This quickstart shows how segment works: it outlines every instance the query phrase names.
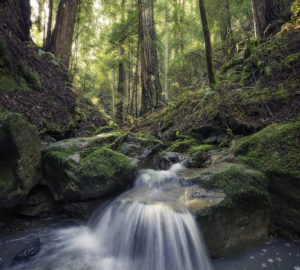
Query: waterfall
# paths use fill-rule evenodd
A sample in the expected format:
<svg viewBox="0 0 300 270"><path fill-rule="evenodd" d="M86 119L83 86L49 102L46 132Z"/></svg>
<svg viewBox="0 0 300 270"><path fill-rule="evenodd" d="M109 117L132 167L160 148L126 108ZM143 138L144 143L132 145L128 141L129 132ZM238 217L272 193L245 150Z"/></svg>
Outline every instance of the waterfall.
<svg viewBox="0 0 300 270"><path fill-rule="evenodd" d="M142 170L133 188L118 197L103 209L94 214L87 226L80 226L57 230L48 237L49 241L43 245L42 250L34 260L13 269L73 270L209 270L213 269L208 256L199 230L193 216L179 199L182 195L183 189L180 181L174 173L181 165L174 165L169 171Z"/></svg>

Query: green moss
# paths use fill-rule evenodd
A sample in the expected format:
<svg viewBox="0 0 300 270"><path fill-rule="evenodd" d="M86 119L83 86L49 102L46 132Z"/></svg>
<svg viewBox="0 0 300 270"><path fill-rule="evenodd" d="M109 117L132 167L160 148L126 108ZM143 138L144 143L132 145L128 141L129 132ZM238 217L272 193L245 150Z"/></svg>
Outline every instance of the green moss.
<svg viewBox="0 0 300 270"><path fill-rule="evenodd" d="M237 144L235 148L235 153L240 161L254 168L270 174L283 175L300 178L300 119L296 121L283 124L275 124L271 125L251 136L241 139Z"/></svg>
<svg viewBox="0 0 300 270"><path fill-rule="evenodd" d="M116 131L119 129L118 125L114 124L111 125L103 126L97 129L94 133L94 135L100 134L103 133L107 133L111 132Z"/></svg>
<svg viewBox="0 0 300 270"><path fill-rule="evenodd" d="M243 59L245 60L249 58L253 52L255 52L256 49L260 42L258 42L260 41L256 39L254 40L255 39L251 39L247 41L245 49L243 55Z"/></svg>
<svg viewBox="0 0 300 270"><path fill-rule="evenodd" d="M196 139L192 138L188 138L182 141L177 141L172 144L167 150L167 151L174 152L187 152L192 147L197 146L201 143Z"/></svg>
<svg viewBox="0 0 300 270"><path fill-rule="evenodd" d="M189 150L190 153L201 152L207 152L211 150L213 150L217 147L216 146L208 144L203 144L205 145L199 145L190 147Z"/></svg>
<svg viewBox="0 0 300 270"><path fill-rule="evenodd" d="M253 171L247 171L237 167L233 167L225 171L217 174L207 178L198 179L198 183L203 186L207 188L214 188L223 190L225 192L226 196L222 204L229 207L235 204L241 207L244 201L252 201L256 203L269 204L269 197L267 189L267 181L265 177L261 174L257 172Z"/></svg>
<svg viewBox="0 0 300 270"><path fill-rule="evenodd" d="M223 66L221 70L221 74L226 74L224 73L233 67L237 65L239 65L243 63L243 57L238 57L240 58L234 58L230 60L227 64Z"/></svg>
<svg viewBox="0 0 300 270"><path fill-rule="evenodd" d="M8 69L10 70L12 65L11 64L11 57L8 50L7 49L5 43L0 38L0 58Z"/></svg>
<svg viewBox="0 0 300 270"><path fill-rule="evenodd" d="M258 56L255 54L251 54L251 56L250 56L248 61L254 66L258 66L257 65L259 61L259 60Z"/></svg>
<svg viewBox="0 0 300 270"><path fill-rule="evenodd" d="M79 148L74 144L67 147L51 146L51 145L47 147L46 148L45 150L46 156L49 156L59 162L65 162L68 157L79 151Z"/></svg>
<svg viewBox="0 0 300 270"><path fill-rule="evenodd" d="M241 85L243 85L244 86L251 77L253 74L252 67L250 63L246 65L243 68L241 79Z"/></svg>
<svg viewBox="0 0 300 270"><path fill-rule="evenodd" d="M109 149L104 148L93 151L82 160L80 164L79 170L80 174L84 177L95 177L99 178L108 179L114 177L116 177L121 174L127 174L132 171L134 167L127 158L123 155L119 153L113 151Z"/></svg>
<svg viewBox="0 0 300 270"><path fill-rule="evenodd" d="M25 67L24 69L23 67L23 75L28 84L32 87L33 90L40 90L42 86L41 81L39 74L35 71L30 70L30 69Z"/></svg>
<svg viewBox="0 0 300 270"><path fill-rule="evenodd" d="M20 86L19 85L16 81L14 77L7 75L0 75L0 91L8 93L13 91L19 89Z"/></svg>
<svg viewBox="0 0 300 270"><path fill-rule="evenodd" d="M127 135L127 132L123 131L119 130L121 131L114 131L109 133L105 133L99 134L92 138L95 138L93 139L89 142L87 147L91 148L92 147L98 147L108 145L115 142L118 139Z"/></svg>
<svg viewBox="0 0 300 270"><path fill-rule="evenodd" d="M287 64L290 64L288 65L294 64L298 62L300 57L300 53L294 53L296 54L292 54L288 56L286 60Z"/></svg>

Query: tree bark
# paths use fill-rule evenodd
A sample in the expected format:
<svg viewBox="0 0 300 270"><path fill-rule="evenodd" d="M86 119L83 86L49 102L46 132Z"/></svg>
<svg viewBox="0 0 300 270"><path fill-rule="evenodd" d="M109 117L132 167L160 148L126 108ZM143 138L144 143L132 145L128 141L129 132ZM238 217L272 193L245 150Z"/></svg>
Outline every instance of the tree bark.
<svg viewBox="0 0 300 270"><path fill-rule="evenodd" d="M161 96L162 90L159 77L158 66L158 60L156 46L156 38L154 22L154 12L153 8L154 4L153 0L148 1L144 0L138 0L139 10L139 32L141 44L141 74L142 96L142 105L141 112L142 114L156 107L161 100Z"/></svg>
<svg viewBox="0 0 300 270"><path fill-rule="evenodd" d="M202 24L205 41L206 55L207 66L209 81L211 86L212 86L216 83L215 76L214 68L213 63L213 59L211 42L210 35L206 13L204 2L204 0L199 0L199 6Z"/></svg>
<svg viewBox="0 0 300 270"><path fill-rule="evenodd" d="M231 20L230 9L229 0L220 0L222 17L221 19L220 30L220 34L223 46L224 51L225 51L232 46L234 42L233 39L233 34L231 24Z"/></svg>
<svg viewBox="0 0 300 270"><path fill-rule="evenodd" d="M78 0L60 0L55 26L47 49L48 50L54 53L54 55L62 60L64 64L68 69L69 65L69 62L71 55L74 28L77 11Z"/></svg>
<svg viewBox="0 0 300 270"><path fill-rule="evenodd" d="M116 74L115 69L113 69L112 74L112 116L114 120L115 116L115 96L116 88L115 90L116 86Z"/></svg>
<svg viewBox="0 0 300 270"><path fill-rule="evenodd" d="M166 5L165 12L165 74L164 83L165 101L168 102L169 98L169 85L168 81L169 65L169 9L168 5Z"/></svg>
<svg viewBox="0 0 300 270"><path fill-rule="evenodd" d="M0 27L2 28L8 29L17 35L21 40L26 41L30 41L30 37L31 19L31 9L29 0L2 0L0 3Z"/></svg>
<svg viewBox="0 0 300 270"><path fill-rule="evenodd" d="M185 0L181 0L181 29L180 42L180 46L181 52L184 50L185 44L184 26L185 14Z"/></svg>
<svg viewBox="0 0 300 270"><path fill-rule="evenodd" d="M290 7L293 0L252 0L252 10L253 16L254 32L256 37L262 38L266 34L265 31L268 26L270 26L273 28L273 32L278 31L281 24L290 19ZM280 25L279 21L281 20L282 22Z"/></svg>
<svg viewBox="0 0 300 270"><path fill-rule="evenodd" d="M120 60L118 69L119 71L118 89L117 98L117 109L116 116L116 120L121 126L123 123L123 100L125 89L125 83L126 79L125 76L125 72L123 60L124 54L124 49L121 45L120 48L120 54L121 60Z"/></svg>
<svg viewBox="0 0 300 270"><path fill-rule="evenodd" d="M49 11L48 18L47 31L46 40L44 46L45 47L49 46L49 44L51 37L52 27L53 11L53 0L49 0L49 5L48 7Z"/></svg>
<svg viewBox="0 0 300 270"><path fill-rule="evenodd" d="M263 37L263 34L265 29L267 25L266 10L266 1L264 0L252 0L252 11L253 15L254 31L256 37Z"/></svg>

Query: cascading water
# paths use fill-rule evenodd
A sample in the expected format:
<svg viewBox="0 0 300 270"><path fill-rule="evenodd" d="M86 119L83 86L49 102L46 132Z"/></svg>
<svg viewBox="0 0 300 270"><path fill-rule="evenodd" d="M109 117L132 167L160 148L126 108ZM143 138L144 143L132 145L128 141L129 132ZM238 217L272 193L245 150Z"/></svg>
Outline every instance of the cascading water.
<svg viewBox="0 0 300 270"><path fill-rule="evenodd" d="M211 270L212 267L206 251L197 225L193 217L179 199L182 195L183 188L174 172L180 165L175 165L168 171L143 170L137 179L134 188L118 197L105 208L92 218L88 225L59 230L52 233L47 244L44 244L42 250L35 259L25 264L16 266L12 269L75 270L194 270Z"/></svg>

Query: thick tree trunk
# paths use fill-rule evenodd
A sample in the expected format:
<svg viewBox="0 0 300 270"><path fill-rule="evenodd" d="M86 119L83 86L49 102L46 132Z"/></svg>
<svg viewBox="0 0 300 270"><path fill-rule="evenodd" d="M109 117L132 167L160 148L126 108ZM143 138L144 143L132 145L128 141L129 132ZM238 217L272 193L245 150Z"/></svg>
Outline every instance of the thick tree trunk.
<svg viewBox="0 0 300 270"><path fill-rule="evenodd" d="M66 67L69 67L69 63L71 52L75 22L77 12L77 8L78 0L60 0L58 11L56 19L56 23L47 49L55 54L55 56L61 59Z"/></svg>
<svg viewBox="0 0 300 270"><path fill-rule="evenodd" d="M208 25L206 13L205 9L204 0L199 0L199 6L202 24L205 41L206 55L207 66L209 81L211 86L212 86L216 83L214 70L213 61L212 48L211 44L210 33Z"/></svg>
<svg viewBox="0 0 300 270"><path fill-rule="evenodd" d="M267 25L266 8L266 1L264 0L252 0L252 11L253 15L254 31L256 37L263 37L263 34L265 29Z"/></svg>
<svg viewBox="0 0 300 270"><path fill-rule="evenodd" d="M231 24L231 20L230 9L229 0L220 0L222 16L221 20L220 29L220 34L223 46L224 51L226 51L232 46L234 42L233 38L233 34Z"/></svg>
<svg viewBox="0 0 300 270"><path fill-rule="evenodd" d="M11 31L17 35L21 40L26 41L30 41L31 13L30 0L0 0L0 26Z"/></svg>
<svg viewBox="0 0 300 270"><path fill-rule="evenodd" d="M44 47L48 47L49 45L49 44L51 37L52 27L53 11L53 0L49 0L49 5L48 7L49 11L48 18L47 31L46 40L44 46Z"/></svg>
<svg viewBox="0 0 300 270"><path fill-rule="evenodd" d="M165 11L165 70L164 87L165 97L165 101L168 102L169 98L169 85L168 81L169 65L169 8L170 7L166 6Z"/></svg>
<svg viewBox="0 0 300 270"><path fill-rule="evenodd" d="M281 24L286 21L290 19L290 7L293 0L252 0L252 8L254 28L254 32L256 37L262 37L268 34L268 31L265 29L270 27L270 32L278 31Z"/></svg>
<svg viewBox="0 0 300 270"><path fill-rule="evenodd" d="M143 0L138 0L139 8L139 32L141 44L141 74L142 96L142 105L141 112L144 113L150 110L158 105L159 101L161 101L161 96L162 90L159 78L158 65L158 60L156 46L156 38L154 22L153 0L149 1Z"/></svg>

